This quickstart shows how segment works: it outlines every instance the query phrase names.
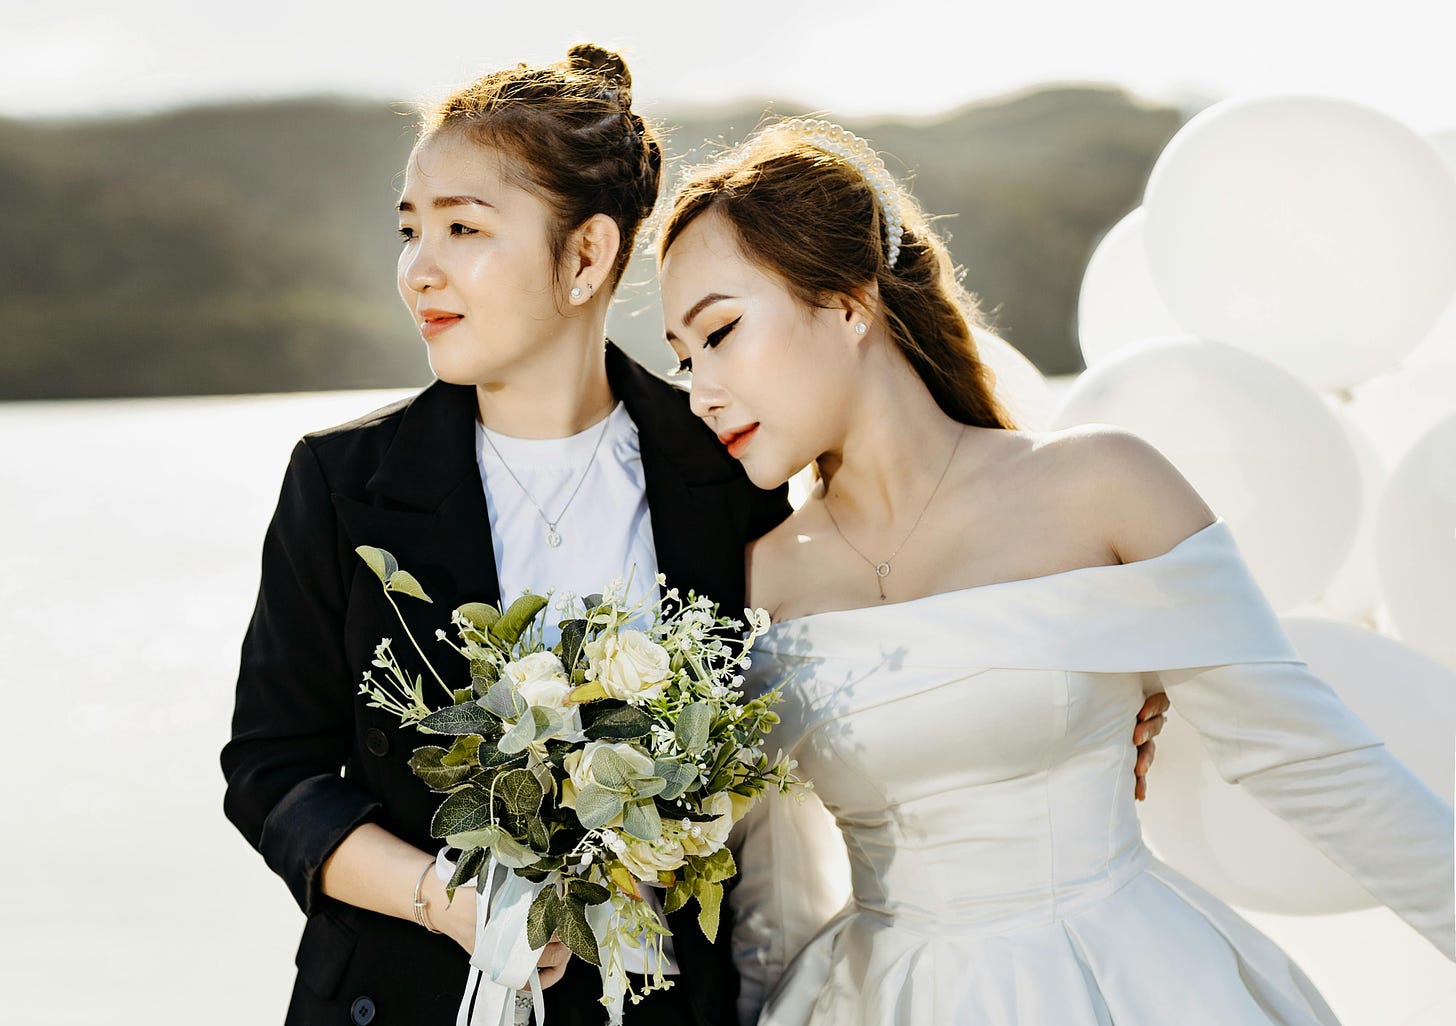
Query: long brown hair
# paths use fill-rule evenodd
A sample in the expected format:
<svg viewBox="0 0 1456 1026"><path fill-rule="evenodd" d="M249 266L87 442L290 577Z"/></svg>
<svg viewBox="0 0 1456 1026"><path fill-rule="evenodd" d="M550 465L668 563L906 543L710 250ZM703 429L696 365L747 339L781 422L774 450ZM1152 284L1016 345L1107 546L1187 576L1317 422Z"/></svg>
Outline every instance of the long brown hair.
<svg viewBox="0 0 1456 1026"><path fill-rule="evenodd" d="M632 78L621 56L590 43L571 47L566 60L541 67L521 65L482 76L423 113L420 142L443 132L462 131L473 141L508 156L507 168L546 200L554 215L550 250L558 273L569 234L595 214L609 215L617 224L622 242L608 287L614 289L631 257L640 226L653 209L660 189L663 155L656 131L632 110Z"/></svg>
<svg viewBox="0 0 1456 1026"><path fill-rule="evenodd" d="M1014 428L1013 419L994 394L994 374L979 358L972 327L980 327L975 300L961 287L948 252L909 193L897 187L889 197L903 219L903 236L894 266L890 266L885 233L885 215L867 178L849 160L819 148L783 125L771 125L711 163L690 172L675 194L659 237L659 262L690 223L711 210L727 218L746 257L778 277L805 304L823 308L837 295L863 298L872 285L878 291L878 307L897 345L945 414L962 423L989 428Z"/></svg>

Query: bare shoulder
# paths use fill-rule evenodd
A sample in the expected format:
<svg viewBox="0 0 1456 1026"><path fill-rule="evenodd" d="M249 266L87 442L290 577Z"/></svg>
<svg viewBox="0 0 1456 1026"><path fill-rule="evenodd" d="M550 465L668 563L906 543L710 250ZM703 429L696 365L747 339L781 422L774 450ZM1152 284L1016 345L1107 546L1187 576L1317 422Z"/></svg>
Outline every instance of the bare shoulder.
<svg viewBox="0 0 1456 1026"><path fill-rule="evenodd" d="M1037 435L1036 455L1047 463L1079 510L1094 520L1121 561L1132 562L1158 556L1215 520L1214 514L1193 486L1157 448L1131 431L1109 425L1093 424Z"/></svg>
<svg viewBox="0 0 1456 1026"><path fill-rule="evenodd" d="M773 612L784 598L786 586L794 576L790 566L797 547L795 540L799 530L800 511L796 510L787 518L758 538L748 544L745 554L746 576L746 602L751 607L761 607Z"/></svg>

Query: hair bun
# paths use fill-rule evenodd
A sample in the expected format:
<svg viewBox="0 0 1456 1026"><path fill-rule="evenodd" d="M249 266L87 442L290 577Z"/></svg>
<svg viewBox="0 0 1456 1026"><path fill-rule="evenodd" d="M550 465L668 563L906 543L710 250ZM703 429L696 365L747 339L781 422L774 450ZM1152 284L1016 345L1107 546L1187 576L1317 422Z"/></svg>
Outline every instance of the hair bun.
<svg viewBox="0 0 1456 1026"><path fill-rule="evenodd" d="M568 64L573 71L593 72L599 74L624 90L631 88L631 75L625 62L620 55L592 43L585 43L572 46L568 52Z"/></svg>

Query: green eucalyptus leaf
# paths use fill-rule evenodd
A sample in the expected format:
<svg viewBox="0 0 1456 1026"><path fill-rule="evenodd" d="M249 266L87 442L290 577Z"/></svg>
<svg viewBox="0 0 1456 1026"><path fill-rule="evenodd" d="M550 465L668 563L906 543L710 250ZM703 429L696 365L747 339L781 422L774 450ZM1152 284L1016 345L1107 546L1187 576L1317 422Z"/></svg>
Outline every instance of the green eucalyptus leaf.
<svg viewBox="0 0 1456 1026"><path fill-rule="evenodd" d="M675 727L675 735L680 748L689 754L696 755L705 747L709 739L712 717L712 709L705 703L698 702L688 705L680 711Z"/></svg>
<svg viewBox="0 0 1456 1026"><path fill-rule="evenodd" d="M626 832L644 841L652 841L661 837L662 827L660 816L654 803L650 801L628 803L624 808L623 827Z"/></svg>
<svg viewBox="0 0 1456 1026"><path fill-rule="evenodd" d="M501 829L496 842L491 845L492 853L501 864L513 869L521 869L532 865L539 860L540 855Z"/></svg>
<svg viewBox="0 0 1456 1026"><path fill-rule="evenodd" d="M556 932L557 936L574 954L593 965L600 966L601 961L596 939L586 916L586 906L580 901L569 896L558 904L560 909Z"/></svg>
<svg viewBox="0 0 1456 1026"><path fill-rule="evenodd" d="M419 726L429 732L448 735L493 734L499 729L497 722L489 713L473 702L461 705L449 706L432 713L421 720Z"/></svg>
<svg viewBox="0 0 1456 1026"><path fill-rule="evenodd" d="M611 896L610 891L605 887L578 877L570 877L567 881L567 889L570 896L588 906L600 904L609 900Z"/></svg>
<svg viewBox="0 0 1456 1026"><path fill-rule="evenodd" d="M458 607L456 611L481 632L488 632L493 625L501 618L501 611L492 605L478 602L471 602Z"/></svg>
<svg viewBox="0 0 1456 1026"><path fill-rule="evenodd" d="M480 870L485 854L484 849L476 847L463 852L457 862L455 870L446 886L447 894L453 898L454 891L468 880L476 876Z"/></svg>
<svg viewBox="0 0 1456 1026"><path fill-rule="evenodd" d="M484 699L484 707L502 720L517 720L525 711L528 706L508 680L500 679L490 687Z"/></svg>
<svg viewBox="0 0 1456 1026"><path fill-rule="evenodd" d="M694 891L700 905L698 921L704 934L710 942L715 941L719 926L723 889L721 883L711 883L700 878Z"/></svg>
<svg viewBox="0 0 1456 1026"><path fill-rule="evenodd" d="M485 738L477 734L467 734L458 737L450 749L441 759L442 765L452 767L462 766L471 767L478 765L478 752Z"/></svg>
<svg viewBox="0 0 1456 1026"><path fill-rule="evenodd" d="M496 798L502 802L510 814L524 819L536 816L544 798L544 789L534 773L527 769L514 769L503 773L496 779L494 791Z"/></svg>
<svg viewBox="0 0 1456 1026"><path fill-rule="evenodd" d="M535 722L530 716L524 716L504 734L497 744L498 749L504 754L515 755L524 752L535 738Z"/></svg>
<svg viewBox="0 0 1456 1026"><path fill-rule="evenodd" d="M672 800L681 796L697 779L697 771L695 767L685 763L657 760L654 764L655 773L665 780L665 786L658 796L666 800Z"/></svg>
<svg viewBox="0 0 1456 1026"><path fill-rule="evenodd" d="M534 741L541 741L561 733L565 726L565 718L555 710L542 707L534 706L529 708L534 727Z"/></svg>
<svg viewBox="0 0 1456 1026"><path fill-rule="evenodd" d="M398 564L394 557L385 550L371 546L358 546L355 551L378 577L383 584L390 575L398 570Z"/></svg>
<svg viewBox="0 0 1456 1026"><path fill-rule="evenodd" d="M532 817L528 820L526 830L527 838L533 848L539 851L548 851L550 846L550 831L543 818L538 815Z"/></svg>
<svg viewBox="0 0 1456 1026"><path fill-rule="evenodd" d="M499 838L502 832L498 827L488 826L483 828L447 835L446 842L449 846L463 850L468 850L476 848L488 848L494 845Z"/></svg>
<svg viewBox="0 0 1456 1026"><path fill-rule="evenodd" d="M451 793L436 811L431 823L431 835L438 838L484 828L491 823L490 801L488 793L473 785ZM476 845L454 845L461 848L468 848Z"/></svg>
<svg viewBox="0 0 1456 1026"><path fill-rule="evenodd" d="M639 708L623 704L615 707L606 707L592 716L589 723L584 723L584 734L591 740L630 740L646 736L650 731L652 720L648 713Z"/></svg>
<svg viewBox="0 0 1456 1026"><path fill-rule="evenodd" d="M544 595L526 594L516 600L490 628L490 636L508 647L514 645L529 624L548 604Z"/></svg>
<svg viewBox="0 0 1456 1026"><path fill-rule="evenodd" d="M465 704L471 702L477 697L471 688L467 687L453 690L452 694L455 704Z"/></svg>
<svg viewBox="0 0 1456 1026"><path fill-rule="evenodd" d="M619 755L607 747L596 751L591 761L591 774L597 784L610 789L619 791L626 789L631 773L631 766Z"/></svg>
<svg viewBox="0 0 1456 1026"><path fill-rule="evenodd" d="M648 798L660 795L666 787L666 781L663 777L653 776L649 777L634 777L630 782L632 794L638 798Z"/></svg>
<svg viewBox="0 0 1456 1026"><path fill-rule="evenodd" d="M447 791L464 782L472 772L473 767L462 765L447 766L442 764L442 760L447 753L446 749L436 746L424 746L416 749L409 759L409 766L415 775L434 791Z"/></svg>
<svg viewBox="0 0 1456 1026"><path fill-rule="evenodd" d="M602 605L605 597L600 593L594 593L587 596L582 600L585 608L588 613Z"/></svg>
<svg viewBox="0 0 1456 1026"><path fill-rule="evenodd" d="M589 830L605 826L623 812L623 802L621 796L597 784L588 784L576 795L576 815L582 826Z"/></svg>
<svg viewBox="0 0 1456 1026"><path fill-rule="evenodd" d="M428 603L433 603L414 576L406 571L398 570L389 576L385 584L386 590L401 593Z"/></svg>
<svg viewBox="0 0 1456 1026"><path fill-rule="evenodd" d="M560 903L554 886L549 884L541 889L529 907L527 919L527 940L531 948L538 950L545 947L557 930L560 913Z"/></svg>

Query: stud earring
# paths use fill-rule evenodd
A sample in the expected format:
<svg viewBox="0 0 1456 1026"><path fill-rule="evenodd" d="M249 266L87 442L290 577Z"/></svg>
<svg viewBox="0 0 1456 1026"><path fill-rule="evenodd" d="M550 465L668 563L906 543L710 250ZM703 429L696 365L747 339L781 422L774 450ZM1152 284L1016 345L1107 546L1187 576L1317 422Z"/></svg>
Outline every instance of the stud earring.
<svg viewBox="0 0 1456 1026"><path fill-rule="evenodd" d="M866 334L868 330L868 325L864 322L857 322L854 327L855 334L862 336Z"/></svg>
<svg viewBox="0 0 1456 1026"><path fill-rule="evenodd" d="M579 287L573 287L570 291L570 297L574 300L579 300L582 296L582 289Z"/></svg>

